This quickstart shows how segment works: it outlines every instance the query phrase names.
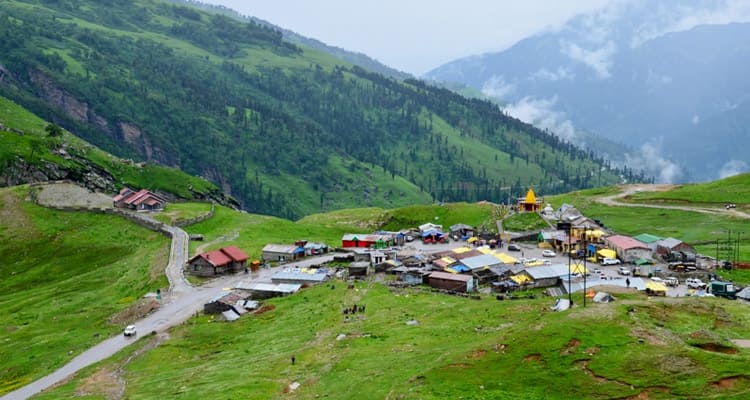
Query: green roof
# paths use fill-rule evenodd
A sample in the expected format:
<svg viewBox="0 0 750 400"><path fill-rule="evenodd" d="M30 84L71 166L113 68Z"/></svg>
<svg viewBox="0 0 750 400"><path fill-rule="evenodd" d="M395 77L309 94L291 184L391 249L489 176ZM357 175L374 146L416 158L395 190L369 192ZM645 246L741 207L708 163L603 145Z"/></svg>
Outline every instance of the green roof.
<svg viewBox="0 0 750 400"><path fill-rule="evenodd" d="M643 243L648 244L656 242L663 239L663 238L658 236L646 233L642 233L642 234L636 236L633 238Z"/></svg>

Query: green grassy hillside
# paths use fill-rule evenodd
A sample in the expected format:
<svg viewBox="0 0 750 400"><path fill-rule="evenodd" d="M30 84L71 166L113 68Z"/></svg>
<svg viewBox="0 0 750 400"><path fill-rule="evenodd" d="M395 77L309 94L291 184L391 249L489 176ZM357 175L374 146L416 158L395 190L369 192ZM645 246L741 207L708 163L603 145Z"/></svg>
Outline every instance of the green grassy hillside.
<svg viewBox="0 0 750 400"><path fill-rule="evenodd" d="M239 199L248 211L294 218L322 211L369 206L388 208L435 201L505 201L507 197L521 195L529 185L549 193L639 179L630 172L610 169L606 162L551 135L505 115L494 103L465 97L415 80L397 81L372 73L322 52L285 41L281 33L264 26L154 0L123 2L13 0L0 3L0 64L7 72L0 93L98 146L119 156L145 159L208 178Z"/></svg>
<svg viewBox="0 0 750 400"><path fill-rule="evenodd" d="M750 201L750 174L745 173L720 180L702 183L688 184L680 185L668 191L650 192L641 192L635 194L628 199L634 202L685 203L702 204L709 204L717 206L723 206L727 203L736 203L743 204L746 208Z"/></svg>
<svg viewBox="0 0 750 400"><path fill-rule="evenodd" d="M561 314L549 312L550 298L498 302L486 294L481 301L416 290L392 291L376 282L359 282L353 290L337 281L334 288L323 285L287 298L269 301L266 313L248 316L233 324L214 323L209 317L200 316L158 338L147 338L109 360L84 370L78 377L39 398L69 398L75 393L89 393L92 398L106 398L114 390L124 390L126 398L153 398L169 394L186 398L210 398L219 391L230 398L348 398L353 392L367 398L597 398L639 396L652 399L742 397L750 387L750 377L743 373L750 351L733 346L731 339L750 339L750 328L744 303L709 298L647 299L633 292L615 293L619 301L609 305L592 305ZM143 292L164 286L165 240L119 219L85 214L52 212L23 202L23 188L2 190L0 254L13 261L18 253L25 257L0 267L0 306L9 313L0 314L6 328L0 339L19 345L3 347L0 381L5 392L61 364L66 357L52 356L48 349L66 345L74 354L118 330L107 318L130 305ZM407 227L426 222L481 224L501 212L492 205L461 203L384 210L375 208L349 210L311 216L296 222L217 207L215 218L188 228L191 233L203 233L213 248L235 243L256 258L265 243L307 239L337 245L343 232ZM719 227L741 229L747 222L724 215L709 215L686 211L603 206L595 202L597 196L617 194L619 188L606 188L544 198L555 206L567 201L618 232L629 234L645 232L682 238L689 242L711 239ZM366 303L367 312L345 321L341 306ZM206 211L206 206L186 204L175 212L188 217ZM750 282L745 273L724 274L742 285ZM293 394L286 393L292 381L302 384ZM742 246L742 258L748 260L748 247ZM710 254L710 243L698 248ZM297 365L291 366L290 356L296 356ZM55 326L43 323L51 319L59 323Z"/></svg>
<svg viewBox="0 0 750 400"><path fill-rule="evenodd" d="M4 260L0 265L0 383L0 395L50 373L86 349L121 330L127 319L127 311L112 322L110 318L134 305L143 294L168 286L163 273L168 257L169 241L163 236L139 227L120 217L78 213L58 212L36 206L25 200L29 189L19 187L0 189L0 256Z"/></svg>
<svg viewBox="0 0 750 400"><path fill-rule="evenodd" d="M337 282L335 290L325 285L307 289L294 296L266 301L266 313L246 316L231 324L214 322L204 315L170 331L170 339L144 353L128 348L114 358L84 371L80 376L37 399L67 398L83 391L99 399L120 388L130 399L148 399L167 396L193 399L214 397L261 399L288 398L305 399L326 398L481 399L645 398L654 399L727 397L742 396L750 387L750 378L743 372L750 359L750 351L734 347L729 340L750 337L745 305L720 299L646 299L636 294L617 294L618 302L605 305L596 304L562 313L549 312L550 298L499 302L488 296L479 301L414 290L391 291L379 284L359 283L352 290ZM353 304L366 304L366 312L345 318L340 307ZM296 391L288 388L294 381L300 384Z"/></svg>
<svg viewBox="0 0 750 400"><path fill-rule="evenodd" d="M29 173L28 179L24 179L22 175L33 168L48 174L49 179L69 179L81 182L86 181L86 175L93 173L100 175L106 180L111 180L109 190L118 190L122 184L137 188L145 188L171 193L184 199L211 198L222 200L223 194L216 186L204 179L196 178L178 170L150 163L137 164L131 161L117 158L64 131L58 137L51 137L46 130L48 123L14 102L0 96L0 168L0 176L4 176L6 183L16 184L39 180L40 177Z"/></svg>

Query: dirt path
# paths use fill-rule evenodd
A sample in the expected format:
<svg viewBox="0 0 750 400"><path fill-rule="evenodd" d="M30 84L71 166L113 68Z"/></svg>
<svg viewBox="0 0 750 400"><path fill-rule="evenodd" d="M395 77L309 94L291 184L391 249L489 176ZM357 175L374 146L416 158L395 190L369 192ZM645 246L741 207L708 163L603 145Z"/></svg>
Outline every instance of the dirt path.
<svg viewBox="0 0 750 400"><path fill-rule="evenodd" d="M674 185L652 184L634 184L621 186L623 192L613 195L597 198L596 201L601 204L620 207L632 207L679 210L684 211L716 215L729 216L746 219L750 219L750 214L733 209L729 210L705 207L689 206L661 205L653 204L633 203L622 202L618 200L638 192L649 192L668 191L675 187Z"/></svg>
<svg viewBox="0 0 750 400"><path fill-rule="evenodd" d="M200 254L208 247L217 243L233 241L239 237L239 232L240 231L236 230L229 235L221 236L209 242L202 244L196 248L196 254Z"/></svg>

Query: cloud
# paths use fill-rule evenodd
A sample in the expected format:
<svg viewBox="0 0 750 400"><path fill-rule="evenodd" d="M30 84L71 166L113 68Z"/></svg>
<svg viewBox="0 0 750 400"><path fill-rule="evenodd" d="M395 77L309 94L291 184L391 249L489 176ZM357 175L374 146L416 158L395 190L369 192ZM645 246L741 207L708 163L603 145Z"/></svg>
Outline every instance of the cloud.
<svg viewBox="0 0 750 400"><path fill-rule="evenodd" d="M644 143L637 152L625 154L625 164L631 169L644 172L648 176L654 176L658 183L675 183L680 179L683 173L681 167L676 163L660 155L661 141L657 143Z"/></svg>
<svg viewBox="0 0 750 400"><path fill-rule="evenodd" d="M518 102L505 107L504 111L508 114L523 121L531 124L541 129L546 129L557 136L570 142L575 142L580 140L573 125L564 112L555 111L553 108L557 102L557 95L550 99L538 99L526 96Z"/></svg>
<svg viewBox="0 0 750 400"><path fill-rule="evenodd" d="M506 96L513 93L516 89L514 85L509 83L506 83L502 75L494 75L486 81L485 81L481 90L483 94L492 97L499 99L502 99Z"/></svg>
<svg viewBox="0 0 750 400"><path fill-rule="evenodd" d="M750 168L746 162L739 160L730 160L722 166L719 172L719 178L721 179L747 172Z"/></svg>
<svg viewBox="0 0 750 400"><path fill-rule="evenodd" d="M591 50L584 49L576 44L565 40L560 40L560 46L561 52L572 60L580 62L594 70L598 78L602 79L606 79L611 76L610 69L613 64L613 56L616 54L617 48L614 42L608 41L604 46L597 49Z"/></svg>
<svg viewBox="0 0 750 400"><path fill-rule="evenodd" d="M575 74L568 70L562 67L558 67L556 71L551 71L545 68L541 68L541 69L533 73L528 78L533 81L537 80L540 81L551 81L568 80L572 80L575 76Z"/></svg>
<svg viewBox="0 0 750 400"><path fill-rule="evenodd" d="M662 4L656 7L646 2L651 11L651 18L636 29L636 33L631 42L631 47L637 47L646 42L672 32L680 32L689 30L700 25L713 25L726 24L734 22L750 22L750 3L746 0L726 0L717 2L699 2L696 6L682 5L667 7Z"/></svg>

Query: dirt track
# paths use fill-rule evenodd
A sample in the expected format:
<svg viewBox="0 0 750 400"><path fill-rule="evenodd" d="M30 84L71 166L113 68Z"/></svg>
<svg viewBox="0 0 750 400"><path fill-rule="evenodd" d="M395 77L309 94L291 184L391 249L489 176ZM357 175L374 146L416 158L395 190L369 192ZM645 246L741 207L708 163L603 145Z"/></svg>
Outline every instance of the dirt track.
<svg viewBox="0 0 750 400"><path fill-rule="evenodd" d="M726 210L722 208L697 207L693 206L659 205L655 204L633 203L622 202L618 200L638 192L650 192L667 191L675 187L674 185L652 184L633 184L621 186L622 192L614 195L597 198L596 201L601 204L612 206L625 207L634 207L649 208L677 210L707 214L737 217L737 218L750 219L750 214L734 209Z"/></svg>

